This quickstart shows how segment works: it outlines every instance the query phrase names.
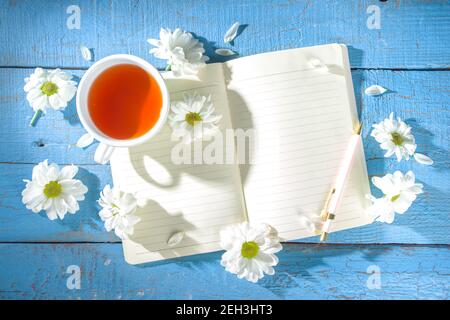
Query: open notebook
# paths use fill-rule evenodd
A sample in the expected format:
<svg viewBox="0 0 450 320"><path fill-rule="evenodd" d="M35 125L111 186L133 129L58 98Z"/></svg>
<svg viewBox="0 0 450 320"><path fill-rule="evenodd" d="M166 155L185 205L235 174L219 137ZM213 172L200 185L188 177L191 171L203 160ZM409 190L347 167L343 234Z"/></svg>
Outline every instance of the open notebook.
<svg viewBox="0 0 450 320"><path fill-rule="evenodd" d="M226 226L247 220L253 223L264 222L274 227L282 239L291 240L316 235L302 223L302 217L319 213L332 185L353 129L358 122L347 50L343 44L326 45L267 53L237 59L224 63L208 64L198 75L175 78L169 72L164 74L172 101L181 99L184 91L195 91L201 95L211 94L217 113L222 113L221 130L229 128L255 129L256 136L252 145L252 164L196 164L175 165L171 160L171 151L176 142L171 142L171 130L168 125L146 145L115 150L111 163L114 184L126 192L134 192L149 200L146 206L137 211L142 220L136 225L133 237L123 242L125 258L128 263L134 264L220 250L219 230ZM363 214L366 203L364 195L370 192L363 150L360 146L344 195L331 231L346 229L370 223L372 219ZM185 231L184 239L174 247L169 247L166 240L177 231ZM311 67L311 59L320 59L328 68Z"/></svg>

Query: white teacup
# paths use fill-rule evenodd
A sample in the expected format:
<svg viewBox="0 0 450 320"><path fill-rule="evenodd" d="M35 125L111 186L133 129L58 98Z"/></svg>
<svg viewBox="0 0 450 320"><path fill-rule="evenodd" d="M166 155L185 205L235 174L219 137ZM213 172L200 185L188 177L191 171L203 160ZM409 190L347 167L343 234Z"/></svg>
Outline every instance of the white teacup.
<svg viewBox="0 0 450 320"><path fill-rule="evenodd" d="M86 72L83 76L78 86L76 101L78 116L83 126L88 133L100 142L95 152L94 160L99 163L104 164L109 161L115 147L132 147L143 143L149 140L159 132L165 123L168 113L170 104L168 91L165 83L158 70L146 61L136 56L125 54L118 54L106 57L93 64ZM92 120L88 108L88 96L90 88L94 81L102 72L111 67L120 64L132 64L141 68L150 74L156 81L161 91L162 99L162 103L160 115L155 125L144 134L136 138L123 140L110 137L105 134L98 129Z"/></svg>

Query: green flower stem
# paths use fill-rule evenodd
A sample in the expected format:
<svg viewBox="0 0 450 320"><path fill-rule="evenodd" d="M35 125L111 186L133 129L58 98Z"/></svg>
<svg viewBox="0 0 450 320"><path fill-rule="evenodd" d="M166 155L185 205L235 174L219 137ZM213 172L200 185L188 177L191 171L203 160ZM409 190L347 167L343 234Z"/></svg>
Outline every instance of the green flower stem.
<svg viewBox="0 0 450 320"><path fill-rule="evenodd" d="M171 71L171 66L173 65L169 64L168 64L165 69L165 71Z"/></svg>
<svg viewBox="0 0 450 320"><path fill-rule="evenodd" d="M40 116L42 112L42 110L38 109L34 114L31 120L29 125L32 126L34 126L36 122Z"/></svg>

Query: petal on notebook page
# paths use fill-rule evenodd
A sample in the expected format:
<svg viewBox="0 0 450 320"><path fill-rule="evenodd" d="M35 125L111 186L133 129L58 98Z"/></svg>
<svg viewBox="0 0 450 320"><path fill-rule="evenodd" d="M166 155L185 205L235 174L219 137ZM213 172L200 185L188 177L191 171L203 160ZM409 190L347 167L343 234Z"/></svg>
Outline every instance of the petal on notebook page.
<svg viewBox="0 0 450 320"><path fill-rule="evenodd" d="M168 246L172 247L180 243L184 237L184 234L186 234L182 231L174 233L170 236L167 242Z"/></svg>
<svg viewBox="0 0 450 320"><path fill-rule="evenodd" d="M316 58L313 58L309 60L309 64L313 67L323 67L324 65L322 61L320 59Z"/></svg>
<svg viewBox="0 0 450 320"><path fill-rule="evenodd" d="M311 67L316 69L320 69L324 71L327 70L328 70L328 68L320 59L316 58L313 58L308 61L308 62Z"/></svg>
<svg viewBox="0 0 450 320"><path fill-rule="evenodd" d="M228 30L225 34L224 37L224 42L227 43L231 42L232 41L236 38L237 34L240 24L239 22L235 22Z"/></svg>
<svg viewBox="0 0 450 320"><path fill-rule="evenodd" d="M223 48L218 48L220 49L216 49L215 52L217 55L226 56L231 56L236 55L236 52L233 51L229 49Z"/></svg>
<svg viewBox="0 0 450 320"><path fill-rule="evenodd" d="M316 225L308 218L304 216L300 216L302 217L299 217L299 222L306 228L310 231L313 232L315 232L316 229Z"/></svg>

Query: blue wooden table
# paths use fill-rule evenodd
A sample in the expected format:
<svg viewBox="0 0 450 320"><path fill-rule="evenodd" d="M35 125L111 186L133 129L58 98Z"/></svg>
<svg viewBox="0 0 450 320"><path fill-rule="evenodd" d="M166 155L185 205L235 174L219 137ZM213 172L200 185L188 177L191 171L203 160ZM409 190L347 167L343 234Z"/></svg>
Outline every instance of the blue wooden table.
<svg viewBox="0 0 450 320"><path fill-rule="evenodd" d="M292 1L288 0L234 1L227 0L115 1L38 1L2 0L0 6L0 299L220 299L225 298L248 299L389 299L449 299L450 249L450 187L449 139L450 133L450 1ZM79 78L92 63L84 60L79 49L81 43L93 49L95 60L114 53L130 53L141 57L163 68L163 62L150 56L146 39L158 37L159 27L180 27L193 33L203 41L213 61L223 61L213 54L215 47L223 47L223 34L235 20L247 25L232 48L242 56L275 50L335 42L348 44L357 101L364 128L363 136L369 175L381 175L398 170L413 170L424 187L424 192L406 214L398 216L392 225L377 223L364 227L333 234L327 244L318 244L316 237L285 244L275 274L255 284L238 279L220 266L220 252L137 266L126 265L119 239L105 230L97 214L96 200L104 184L111 183L110 166L96 165L93 160L94 145L83 151L73 146L84 132L77 117L73 100L64 112L49 112L32 128L28 126L32 113L23 93L23 80L36 67L63 68ZM78 213L67 217L62 221L49 221L44 214L35 215L21 204L22 179L30 178L33 166L44 159L61 164L75 164L80 167L79 178L89 186L89 192ZM377 143L369 136L370 125L388 116L392 110L413 127L419 151L431 156L436 163L430 168L410 161L398 164L395 159L385 159ZM376 83L390 89L390 93L377 97L364 96L364 88ZM66 286L71 270L70 266L79 266L81 273L81 289ZM67 20L77 9L77 5L81 13L80 29L68 29ZM379 11L380 26L372 24Z"/></svg>

